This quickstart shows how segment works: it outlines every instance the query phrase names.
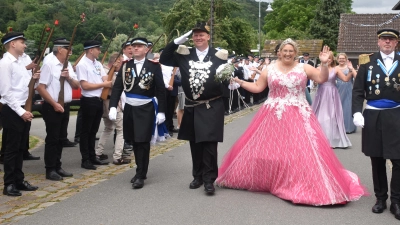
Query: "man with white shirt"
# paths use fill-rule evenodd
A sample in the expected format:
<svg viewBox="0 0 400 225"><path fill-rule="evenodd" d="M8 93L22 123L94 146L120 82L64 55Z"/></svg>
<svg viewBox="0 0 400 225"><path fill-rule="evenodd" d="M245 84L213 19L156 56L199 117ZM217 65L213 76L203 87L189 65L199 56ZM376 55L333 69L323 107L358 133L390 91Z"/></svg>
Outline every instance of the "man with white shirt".
<svg viewBox="0 0 400 225"><path fill-rule="evenodd" d="M9 32L1 40L7 51L0 61L0 96L2 96L0 101L3 105L1 113L3 128L3 141L5 142L4 161L4 185L3 194L10 196L21 196L21 190L26 191L34 191L39 188L32 185L28 182L24 180L24 174L22 170L23 160L23 150L29 138L29 132L33 115L31 112L25 110L24 106L29 94L28 85L32 77L35 79L39 79L39 71L35 74L29 73L22 61L18 60L23 53L26 47L24 34L19 32Z"/></svg>
<svg viewBox="0 0 400 225"><path fill-rule="evenodd" d="M376 53L369 57L365 58L368 62L360 66L354 84L352 102L353 120L355 125L362 127L362 152L371 159L374 189L376 199L376 203L372 208L372 212L377 213L382 213L387 207L386 201L388 198L388 187L386 163L388 158L392 164L392 176L390 186L390 201L391 199L390 212L400 221L400 122L399 118L400 112L400 65L399 67L400 56L396 54L395 50L398 43L399 31L392 29L379 29L377 33L380 52ZM362 114L364 100L367 100L365 109Z"/></svg>
<svg viewBox="0 0 400 225"><path fill-rule="evenodd" d="M79 83L71 65L69 63L67 68L63 70L63 65L69 54L68 49L70 42L66 40L60 40L54 42L53 52L54 56L43 65L41 69L41 76L39 80L39 84L37 90L44 100L42 113L46 128L46 134L44 156L46 172L46 179L56 181L63 180L63 177L71 177L74 175L63 170L61 166L61 161L63 146L63 139L67 131L70 113L70 106L69 104L72 100L72 89L79 89ZM60 78L65 77L64 88L64 105L62 106L58 103L58 99L60 92Z"/></svg>
<svg viewBox="0 0 400 225"><path fill-rule="evenodd" d="M144 180L147 179L147 173L149 165L150 151L150 144L152 137L156 139L159 129L162 127L167 131L163 123L165 120L165 90L164 83L160 66L158 62L151 61L145 58L148 48L148 43L147 39L138 37L131 40L131 44L133 48L133 60L124 63L116 78L113 88L110 100L110 109L109 116L110 120L116 120L117 116L117 107L123 90L126 96L126 103L124 108L123 125L123 134L126 141L132 142L137 167L135 176L131 180L132 186L135 190L144 187Z"/></svg>
<svg viewBox="0 0 400 225"><path fill-rule="evenodd" d="M95 40L85 41L84 46L85 54L76 67L76 72L82 91L82 96L80 100L82 112L82 125L79 144L82 157L81 167L87 169L94 170L98 169L93 165L106 165L108 162L103 161L96 157L95 150L95 144L96 134L98 131L103 111L103 103L100 97L104 87L112 87L112 81L107 81L107 76L102 65L97 59L101 51L100 47L100 42Z"/></svg>
<svg viewBox="0 0 400 225"><path fill-rule="evenodd" d="M131 41L126 41L128 42L123 43L121 47L123 48L123 59L124 61L129 60L131 60L133 57L133 48L131 44Z"/></svg>
<svg viewBox="0 0 400 225"><path fill-rule="evenodd" d="M210 35L209 34L210 28L208 24L204 22L198 22L192 30L177 38L166 46L160 58L160 63L168 66L179 67L181 74L182 87L185 93L186 97L184 112L178 135L178 139L189 140L191 151L193 168L192 173L194 179L189 186L190 189L196 189L204 185L206 194L213 194L215 189L213 184L218 175L217 152L218 142L223 142L224 113L223 92L223 88L221 83L215 81L214 77L219 66L227 62L227 50L222 50L218 51L213 48L209 48ZM188 39L193 31L193 37L194 48L189 49L183 45Z"/></svg>

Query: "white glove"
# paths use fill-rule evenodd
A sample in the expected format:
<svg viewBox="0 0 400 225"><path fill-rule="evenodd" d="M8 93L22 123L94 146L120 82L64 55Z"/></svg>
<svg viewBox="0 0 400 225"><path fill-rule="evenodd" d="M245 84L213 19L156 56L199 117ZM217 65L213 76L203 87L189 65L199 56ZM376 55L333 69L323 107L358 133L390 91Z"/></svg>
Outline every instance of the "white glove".
<svg viewBox="0 0 400 225"><path fill-rule="evenodd" d="M165 121L166 117L165 119L165 113L158 113L156 116L156 124L161 124Z"/></svg>
<svg viewBox="0 0 400 225"><path fill-rule="evenodd" d="M178 45L182 44L189 40L188 36L189 37L191 35L192 31L191 29L190 31L179 37L175 39L174 38L174 43Z"/></svg>
<svg viewBox="0 0 400 225"><path fill-rule="evenodd" d="M117 114L117 110L116 107L111 107L109 111L109 119L113 121L117 120L116 119Z"/></svg>
<svg viewBox="0 0 400 225"><path fill-rule="evenodd" d="M356 125L354 126L361 127L363 128L364 126L364 119L363 115L359 112L355 113L354 112L353 119L353 123Z"/></svg>
<svg viewBox="0 0 400 225"><path fill-rule="evenodd" d="M230 84L229 84L228 88L231 90L235 90L239 88L240 86L238 83L234 82Z"/></svg>

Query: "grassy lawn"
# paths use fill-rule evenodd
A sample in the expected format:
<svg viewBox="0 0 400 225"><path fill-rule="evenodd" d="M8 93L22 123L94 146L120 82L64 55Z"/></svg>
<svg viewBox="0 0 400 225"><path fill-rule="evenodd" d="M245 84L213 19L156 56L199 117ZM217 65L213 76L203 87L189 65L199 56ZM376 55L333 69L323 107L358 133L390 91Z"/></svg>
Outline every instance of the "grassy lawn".
<svg viewBox="0 0 400 225"><path fill-rule="evenodd" d="M29 139L29 149L33 148L39 143L39 139L38 138L34 136L30 136ZM2 134L0 134L0 147L2 143Z"/></svg>

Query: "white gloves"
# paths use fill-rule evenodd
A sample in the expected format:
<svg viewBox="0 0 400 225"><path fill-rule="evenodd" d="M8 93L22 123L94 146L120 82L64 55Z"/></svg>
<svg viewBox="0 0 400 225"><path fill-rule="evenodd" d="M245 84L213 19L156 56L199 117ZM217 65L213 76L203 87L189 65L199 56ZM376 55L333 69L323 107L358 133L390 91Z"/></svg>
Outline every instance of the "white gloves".
<svg viewBox="0 0 400 225"><path fill-rule="evenodd" d="M361 127L363 128L364 126L364 119L363 115L359 112L355 113L354 112L353 119L353 123L356 125L354 126Z"/></svg>
<svg viewBox="0 0 400 225"><path fill-rule="evenodd" d="M161 124L165 121L166 117L165 119L165 113L158 113L156 116L156 124Z"/></svg>
<svg viewBox="0 0 400 225"><path fill-rule="evenodd" d="M239 88L240 86L238 83L234 82L230 84L229 84L228 88L231 90L235 90Z"/></svg>
<svg viewBox="0 0 400 225"><path fill-rule="evenodd" d="M109 119L113 121L117 120L116 119L117 114L117 110L116 107L111 107L109 111Z"/></svg>
<svg viewBox="0 0 400 225"><path fill-rule="evenodd" d="M184 43L190 39L188 37L191 35L192 31L191 29L190 31L179 37L175 39L174 38L174 43L178 45L180 45Z"/></svg>

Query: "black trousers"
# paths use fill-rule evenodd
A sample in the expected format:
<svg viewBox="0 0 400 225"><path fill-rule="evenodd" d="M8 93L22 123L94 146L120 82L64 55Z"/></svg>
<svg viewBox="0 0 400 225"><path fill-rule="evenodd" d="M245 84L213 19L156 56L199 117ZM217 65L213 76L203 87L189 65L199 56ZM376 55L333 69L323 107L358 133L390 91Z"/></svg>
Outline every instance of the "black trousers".
<svg viewBox="0 0 400 225"><path fill-rule="evenodd" d="M174 112L176 108L175 109L175 104L176 96L171 96L171 91L167 90L166 91L166 104L167 102L166 109L166 119L165 124L168 130L172 132L174 128L173 119Z"/></svg>
<svg viewBox="0 0 400 225"><path fill-rule="evenodd" d="M98 131L100 125L101 119L103 112L103 103L101 99L97 97L82 97L80 101L81 101L82 116L82 125L79 144L82 157L82 162L89 160L94 160L96 156L95 151L95 142L96 134Z"/></svg>
<svg viewBox="0 0 400 225"><path fill-rule="evenodd" d="M70 111L68 103L64 104L64 113L55 112L53 106L45 102L42 107L43 109L42 113L43 117L46 127L46 132L45 145L44 156L45 166L46 170L53 170L60 169L62 164L61 159L64 139L62 138L66 136L68 126Z"/></svg>
<svg viewBox="0 0 400 225"><path fill-rule="evenodd" d="M75 137L74 137L75 139L80 138L82 126L82 104L78 111L76 122L76 126Z"/></svg>
<svg viewBox="0 0 400 225"><path fill-rule="evenodd" d="M24 178L24 174L22 170L23 162L23 155L26 148L26 143L29 142L29 133L31 125L31 122L25 122L19 115L6 105L3 105L1 116L3 121L3 141L5 149L3 149L4 159L4 186L7 186L11 184L18 184L23 182Z"/></svg>
<svg viewBox="0 0 400 225"><path fill-rule="evenodd" d="M191 154L193 167L192 174L194 178L202 180L206 183L214 183L214 182L218 176L218 168L217 159L218 155L217 150L218 142L205 142L195 143L194 141L190 141Z"/></svg>
<svg viewBox="0 0 400 225"><path fill-rule="evenodd" d="M148 170L150 154L150 142L133 142L133 149L135 157L135 162L137 166L136 170L136 174L135 177L139 179L146 179Z"/></svg>
<svg viewBox="0 0 400 225"><path fill-rule="evenodd" d="M386 159L379 157L370 157L371 159L373 179L374 189L375 195L377 199L382 200L388 200L388 183L386 169ZM390 159L393 165L392 172L392 176L390 184L390 188L391 192L390 199L392 203L400 204L400 159Z"/></svg>

